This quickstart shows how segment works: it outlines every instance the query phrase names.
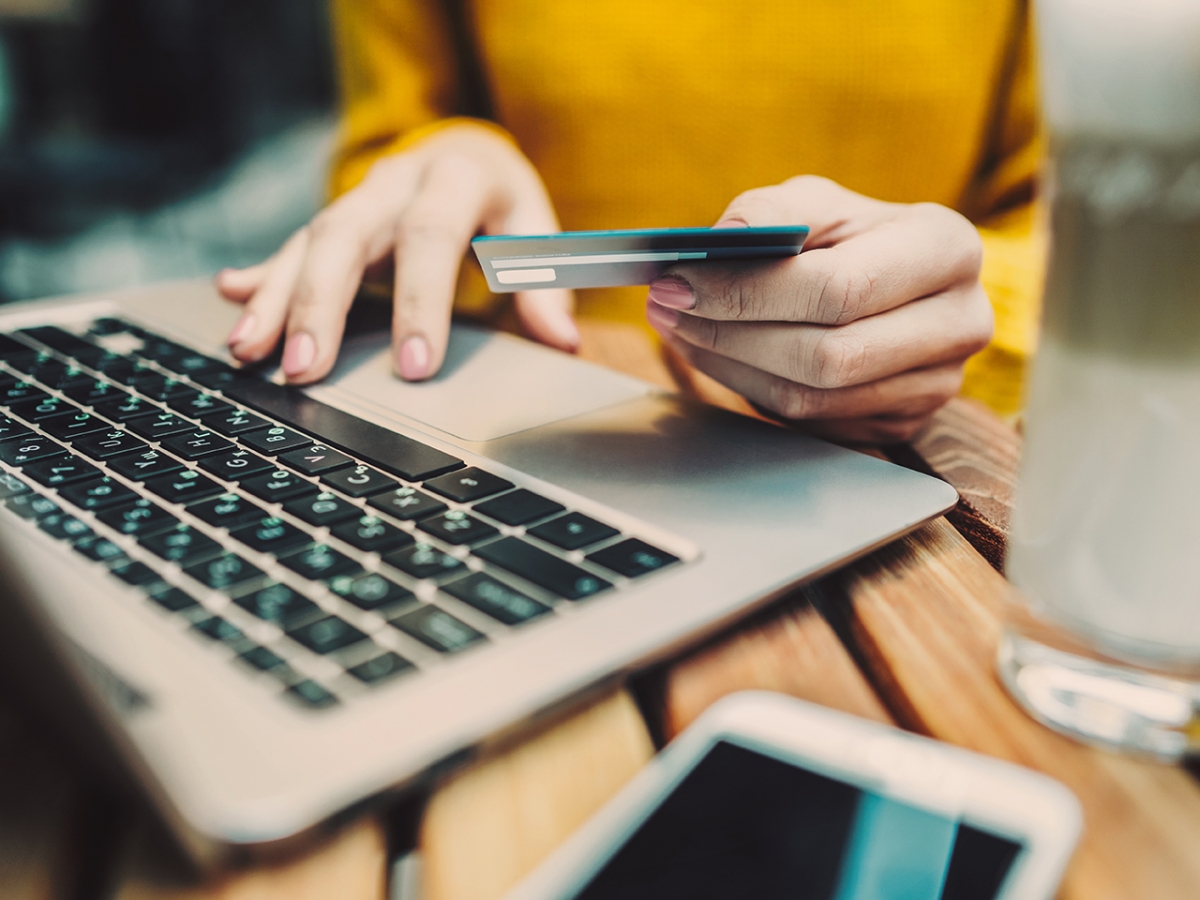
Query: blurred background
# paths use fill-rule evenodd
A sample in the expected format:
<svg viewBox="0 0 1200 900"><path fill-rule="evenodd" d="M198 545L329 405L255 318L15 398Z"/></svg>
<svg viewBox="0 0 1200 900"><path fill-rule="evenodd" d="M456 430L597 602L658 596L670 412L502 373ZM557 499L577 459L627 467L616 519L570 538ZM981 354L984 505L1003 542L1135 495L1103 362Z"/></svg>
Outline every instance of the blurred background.
<svg viewBox="0 0 1200 900"><path fill-rule="evenodd" d="M0 302L212 273L222 266L258 262L320 207L334 127L335 92L327 0L0 0Z"/></svg>

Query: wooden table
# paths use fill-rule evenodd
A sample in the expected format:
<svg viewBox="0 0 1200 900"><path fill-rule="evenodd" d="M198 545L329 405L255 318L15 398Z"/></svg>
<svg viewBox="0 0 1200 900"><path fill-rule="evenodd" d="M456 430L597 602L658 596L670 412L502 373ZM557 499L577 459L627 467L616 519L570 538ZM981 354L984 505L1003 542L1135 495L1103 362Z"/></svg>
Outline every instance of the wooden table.
<svg viewBox="0 0 1200 900"><path fill-rule="evenodd" d="M957 487L964 498L956 512L795 593L682 658L642 676L565 721L451 778L431 798L418 825L424 900L487 900L501 895L622 786L654 752L715 700L737 689L773 689L1041 769L1068 784L1083 802L1086 831L1060 892L1065 899L1200 898L1200 787L1185 770L1126 759L1081 746L1036 725L1011 702L993 675L993 659L1009 593L1000 571L1019 446L1018 434L975 403L956 399L912 445L888 450L893 460L936 473ZM96 816L65 768L31 749L25 738L0 721L0 896L10 898L68 897L81 882L80 860L95 859L94 829L83 827ZM386 891L383 825L371 818L354 824L306 857L200 886L179 886L157 874L137 840L109 843L121 852L117 894L121 899L381 898ZM708 400L745 410L744 401L670 360L664 360L642 330L592 321L584 326L583 356L666 386L679 387Z"/></svg>

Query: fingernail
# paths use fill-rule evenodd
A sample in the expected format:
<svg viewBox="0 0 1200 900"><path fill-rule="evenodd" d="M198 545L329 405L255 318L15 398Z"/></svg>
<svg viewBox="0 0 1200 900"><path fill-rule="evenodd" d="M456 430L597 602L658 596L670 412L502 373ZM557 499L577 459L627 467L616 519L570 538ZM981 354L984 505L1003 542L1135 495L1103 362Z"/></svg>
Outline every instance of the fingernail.
<svg viewBox="0 0 1200 900"><path fill-rule="evenodd" d="M579 330L572 316L564 310L557 310L548 314L545 323L553 334L558 344L572 352L578 350L581 340Z"/></svg>
<svg viewBox="0 0 1200 900"><path fill-rule="evenodd" d="M289 337L286 344L282 360L282 367L284 374L290 377L302 374L312 366L316 355L316 345L312 335L300 330Z"/></svg>
<svg viewBox="0 0 1200 900"><path fill-rule="evenodd" d="M680 319L680 313L676 310L664 307L653 301L649 301L646 307L646 315L651 325L658 331L662 332L663 330L672 331L677 327Z"/></svg>
<svg viewBox="0 0 1200 900"><path fill-rule="evenodd" d="M682 279L675 276L669 276L652 281L649 287L649 299L662 306L674 309L692 309L695 305L695 297L690 285Z"/></svg>
<svg viewBox="0 0 1200 900"><path fill-rule="evenodd" d="M402 378L409 381L422 379L427 377L430 360L430 352L428 344L421 335L413 335L406 339L401 345L398 356L398 369Z"/></svg>
<svg viewBox="0 0 1200 900"><path fill-rule="evenodd" d="M252 332L256 324L256 316L252 313L245 313L238 321L227 337L227 346L233 347L240 342Z"/></svg>
<svg viewBox="0 0 1200 900"><path fill-rule="evenodd" d="M745 220L737 218L722 219L712 227L716 229L748 228L749 224Z"/></svg>

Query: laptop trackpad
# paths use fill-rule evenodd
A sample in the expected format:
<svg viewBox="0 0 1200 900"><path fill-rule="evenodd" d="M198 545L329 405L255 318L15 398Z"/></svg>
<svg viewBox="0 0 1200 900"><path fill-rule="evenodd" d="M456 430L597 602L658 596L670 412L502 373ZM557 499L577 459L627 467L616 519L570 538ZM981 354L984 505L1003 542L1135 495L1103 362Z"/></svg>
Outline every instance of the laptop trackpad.
<svg viewBox="0 0 1200 900"><path fill-rule="evenodd" d="M337 365L325 384L383 412L396 413L465 441L484 442L644 396L654 388L642 382L516 337L468 325L454 325L445 362L439 374L429 381L409 385L394 374L388 332L375 332L346 338Z"/></svg>

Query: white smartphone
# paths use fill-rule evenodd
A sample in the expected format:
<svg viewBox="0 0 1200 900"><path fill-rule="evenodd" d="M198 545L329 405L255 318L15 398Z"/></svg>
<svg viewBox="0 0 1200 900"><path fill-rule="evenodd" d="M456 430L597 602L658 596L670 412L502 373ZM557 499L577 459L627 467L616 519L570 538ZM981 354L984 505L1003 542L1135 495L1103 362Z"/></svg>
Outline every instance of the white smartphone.
<svg viewBox="0 0 1200 900"><path fill-rule="evenodd" d="M1078 802L1062 784L1030 770L782 695L748 691L719 701L670 745L618 795L507 896L507 900L696 900L737 898L807 900L1036 900L1052 896L1077 840L1082 822Z"/></svg>

